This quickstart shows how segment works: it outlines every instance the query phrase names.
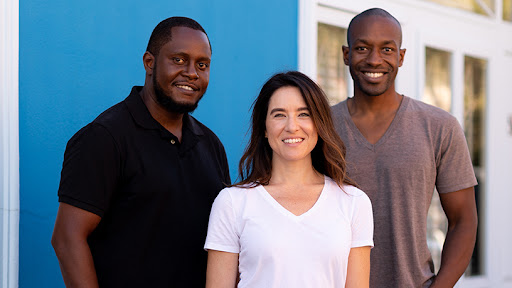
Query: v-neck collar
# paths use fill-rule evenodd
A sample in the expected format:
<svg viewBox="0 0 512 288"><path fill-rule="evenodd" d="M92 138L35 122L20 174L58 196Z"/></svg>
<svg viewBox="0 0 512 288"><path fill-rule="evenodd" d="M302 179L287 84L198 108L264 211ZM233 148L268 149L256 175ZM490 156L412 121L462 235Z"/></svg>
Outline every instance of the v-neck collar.
<svg viewBox="0 0 512 288"><path fill-rule="evenodd" d="M326 196L326 189L329 184L329 178L324 175L324 184L321 192L317 200L311 208L305 212L300 215L296 215L288 210L283 206L265 189L263 185L256 186L256 188L265 200L278 211L285 216L295 221L300 221L307 217L320 207Z"/></svg>
<svg viewBox="0 0 512 288"><path fill-rule="evenodd" d="M345 120L348 124L350 128L354 133L354 136L358 142L370 150L374 152L376 148L384 143L390 136L393 132L394 128L400 120L409 102L410 98L402 94L403 98L398 109L394 118L389 126L385 132L379 140L374 144L370 143L357 127L353 121L351 117L350 113L348 109L348 99L342 102L341 109L343 109L343 113Z"/></svg>

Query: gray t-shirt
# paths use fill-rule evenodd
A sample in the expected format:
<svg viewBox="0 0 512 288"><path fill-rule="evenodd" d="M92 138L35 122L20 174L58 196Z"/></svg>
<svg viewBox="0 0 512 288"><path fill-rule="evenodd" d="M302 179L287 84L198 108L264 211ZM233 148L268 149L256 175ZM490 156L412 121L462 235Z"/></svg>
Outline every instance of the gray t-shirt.
<svg viewBox="0 0 512 288"><path fill-rule="evenodd" d="M441 193L453 192L473 186L477 184L464 134L459 123L452 115L440 109L405 96L389 128L376 144L369 143L356 127L349 114L346 100L332 107L333 116L336 129L347 147L347 169L349 177L354 180L371 199L374 213L374 239L375 245L371 253L371 266L370 287L428 287L433 279L434 273L432 258L427 246L426 231L427 215L434 189Z"/></svg>

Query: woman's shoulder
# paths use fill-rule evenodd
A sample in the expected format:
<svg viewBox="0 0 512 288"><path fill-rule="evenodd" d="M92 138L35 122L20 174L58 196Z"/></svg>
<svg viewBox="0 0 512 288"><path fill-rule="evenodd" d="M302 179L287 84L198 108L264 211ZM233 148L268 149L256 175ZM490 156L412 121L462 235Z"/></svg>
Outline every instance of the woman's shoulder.
<svg viewBox="0 0 512 288"><path fill-rule="evenodd" d="M236 185L224 188L219 193L218 198L225 198L238 199L246 197L247 193L249 193L257 189L261 185L255 184L244 184L242 185Z"/></svg>
<svg viewBox="0 0 512 288"><path fill-rule="evenodd" d="M348 184L344 184L338 187L337 183L329 179L328 184L330 188L330 193L329 197L334 200L333 202L337 203L338 207L343 214L348 216L350 219L359 212L364 213L372 213L372 205L370 199L365 192L358 188Z"/></svg>
<svg viewBox="0 0 512 288"><path fill-rule="evenodd" d="M328 182L329 186L330 187L337 192L340 192L344 195L351 197L362 197L366 196L367 197L366 193L360 189L352 185L346 184L345 183L341 185L341 187L333 180L327 176L326 177L326 182Z"/></svg>
<svg viewBox="0 0 512 288"><path fill-rule="evenodd" d="M356 197L367 197L366 193L360 189L352 185L347 184L343 184L342 186L342 190L348 194L348 195Z"/></svg>

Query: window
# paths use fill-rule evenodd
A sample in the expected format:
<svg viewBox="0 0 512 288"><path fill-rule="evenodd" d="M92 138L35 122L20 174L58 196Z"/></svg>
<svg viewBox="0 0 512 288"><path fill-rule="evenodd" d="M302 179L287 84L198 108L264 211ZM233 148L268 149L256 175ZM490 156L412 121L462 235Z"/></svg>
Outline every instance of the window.
<svg viewBox="0 0 512 288"><path fill-rule="evenodd" d="M425 82L423 101L427 103L441 108L448 112L451 112L452 91L451 86L451 53L444 51L427 47L426 49Z"/></svg>
<svg viewBox="0 0 512 288"><path fill-rule="evenodd" d="M428 1L440 4L445 6L457 8L464 10L470 11L475 13L492 17L495 17L495 12L496 12L494 0L428 0ZM506 21L512 21L512 0L502 0L502 19ZM500 3L500 1L497 2Z"/></svg>
<svg viewBox="0 0 512 288"><path fill-rule="evenodd" d="M508 21L512 21L512 0L502 0L503 2L503 20Z"/></svg>
<svg viewBox="0 0 512 288"><path fill-rule="evenodd" d="M479 216L479 222L483 223L482 219L484 198L485 192L484 188L486 183L485 176L485 130L487 87L487 60L466 56L464 60L464 74L465 78L464 85L464 125L466 137L478 184L475 188L475 194ZM477 240L471 261L465 275L479 275L483 274L482 268L483 268L482 245L481 236L485 232L481 230L486 228L482 225L479 225L479 230L477 233Z"/></svg>
<svg viewBox="0 0 512 288"><path fill-rule="evenodd" d="M425 52L425 80L424 91L422 100L427 103L443 109L448 112L451 112L452 92L452 84L451 53L441 50L426 47ZM427 243L432 255L433 262L437 273L440 267L442 250L448 225L446 217L441 205L438 193L434 192L431 204L429 208L427 219Z"/></svg>
<svg viewBox="0 0 512 288"><path fill-rule="evenodd" d="M436 3L447 6L465 10L488 16L493 16L495 11L494 0L428 0L428 1Z"/></svg>
<svg viewBox="0 0 512 288"><path fill-rule="evenodd" d="M318 25L317 64L317 79L318 83L324 90L328 98L331 106L347 98L347 81L349 72L347 67L344 63L343 58L342 45L346 45L346 29L325 24L319 23Z"/></svg>
<svg viewBox="0 0 512 288"><path fill-rule="evenodd" d="M484 227L481 220L483 216L483 199L485 183L485 138L486 82L486 60L464 56L464 93L463 106L464 116L463 125L476 176L479 184L475 188L475 194L480 221L479 230L477 234L477 239L471 261L466 271L466 276L483 275L483 253L481 237ZM451 53L427 47L425 51L425 76L424 101L450 112L452 94L451 83L452 74L451 69ZM427 220L427 240L437 273L440 265L442 248L446 236L447 226L447 220L440 203L438 194L434 193Z"/></svg>

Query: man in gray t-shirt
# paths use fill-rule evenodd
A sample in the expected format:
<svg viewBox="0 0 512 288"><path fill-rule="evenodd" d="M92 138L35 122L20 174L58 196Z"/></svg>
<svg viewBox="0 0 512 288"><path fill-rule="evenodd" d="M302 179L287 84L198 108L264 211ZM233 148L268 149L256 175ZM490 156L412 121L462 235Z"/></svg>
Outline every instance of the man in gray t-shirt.
<svg viewBox="0 0 512 288"><path fill-rule="evenodd" d="M399 22L385 10L374 8L362 12L351 21L347 32L348 46L343 47L344 61L349 67L354 83L354 97L332 107L335 125L347 148L347 161L349 177L356 181L371 199L374 212L374 246L371 255L370 287L452 287L464 272L469 262L476 238L477 218L473 185L477 184L463 132L457 120L447 112L397 93L394 84L397 72L404 59L406 49L401 49L402 35ZM435 187L439 193L441 203L449 221L447 236L444 245L439 273L435 277L432 259L426 243L426 220L428 210Z"/></svg>

